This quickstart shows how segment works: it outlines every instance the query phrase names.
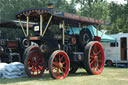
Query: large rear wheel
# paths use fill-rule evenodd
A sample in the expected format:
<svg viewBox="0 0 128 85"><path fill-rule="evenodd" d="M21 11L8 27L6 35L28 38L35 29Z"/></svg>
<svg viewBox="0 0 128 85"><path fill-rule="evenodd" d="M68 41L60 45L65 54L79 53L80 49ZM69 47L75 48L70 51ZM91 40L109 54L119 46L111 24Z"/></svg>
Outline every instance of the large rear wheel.
<svg viewBox="0 0 128 85"><path fill-rule="evenodd" d="M63 51L57 50L58 51L54 51L50 57L49 60L48 65L50 74L52 78L57 79L64 79L68 74L69 73L70 63L68 55Z"/></svg>
<svg viewBox="0 0 128 85"><path fill-rule="evenodd" d="M44 57L40 51L38 50L34 50L30 52L26 55L25 62L24 61L25 70L26 72L29 77L39 77L44 73L45 67Z"/></svg>
<svg viewBox="0 0 128 85"><path fill-rule="evenodd" d="M105 59L104 52L102 45L100 43L96 41L91 41L93 42L89 42L86 46L84 52L85 58L84 62L84 66L88 74L97 75L101 73L103 71Z"/></svg>

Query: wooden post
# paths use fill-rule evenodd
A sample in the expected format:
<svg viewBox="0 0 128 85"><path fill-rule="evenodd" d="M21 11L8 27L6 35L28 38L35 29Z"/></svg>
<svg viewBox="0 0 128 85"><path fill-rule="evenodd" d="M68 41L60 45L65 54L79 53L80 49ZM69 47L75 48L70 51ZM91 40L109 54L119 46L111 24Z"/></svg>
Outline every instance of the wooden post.
<svg viewBox="0 0 128 85"><path fill-rule="evenodd" d="M62 42L64 46L65 42L64 44L65 39L65 32L64 34L65 30L65 25L64 20L62 21L63 27L63 38Z"/></svg>
<svg viewBox="0 0 128 85"><path fill-rule="evenodd" d="M42 36L43 24L43 17L44 16L40 15L40 36Z"/></svg>
<svg viewBox="0 0 128 85"><path fill-rule="evenodd" d="M27 34L27 38L29 35L29 16L27 16L27 30L26 28Z"/></svg>
<svg viewBox="0 0 128 85"><path fill-rule="evenodd" d="M42 37L43 37L51 21L53 16L51 16L46 26L42 35Z"/></svg>

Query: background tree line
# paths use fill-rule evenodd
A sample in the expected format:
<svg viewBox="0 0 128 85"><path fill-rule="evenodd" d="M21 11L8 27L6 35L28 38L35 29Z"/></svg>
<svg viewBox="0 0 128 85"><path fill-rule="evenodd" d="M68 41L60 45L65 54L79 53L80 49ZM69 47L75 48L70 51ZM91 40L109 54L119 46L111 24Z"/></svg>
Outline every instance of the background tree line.
<svg viewBox="0 0 128 85"><path fill-rule="evenodd" d="M108 3L107 0L70 0L70 2L69 2L66 0L51 0L55 5L55 7L58 11L59 10L75 14L82 16L85 16L102 20L109 22L111 22L111 25L107 26L106 25L98 27L100 28L98 29L107 29L109 34L117 33L122 32L126 33L127 31L128 33L128 0L124 0L127 1L127 4L119 4L112 2L113 3ZM16 13L22 10L30 8L41 8L46 7L50 0L4 0L0 0L0 21L14 20L15 18ZM76 7L79 3L80 7L78 10Z"/></svg>

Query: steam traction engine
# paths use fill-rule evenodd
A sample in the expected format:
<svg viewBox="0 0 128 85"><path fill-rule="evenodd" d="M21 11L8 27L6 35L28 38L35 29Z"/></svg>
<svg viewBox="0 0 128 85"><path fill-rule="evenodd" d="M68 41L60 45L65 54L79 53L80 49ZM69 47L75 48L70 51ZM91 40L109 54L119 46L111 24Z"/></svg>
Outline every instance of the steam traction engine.
<svg viewBox="0 0 128 85"><path fill-rule="evenodd" d="M86 70L88 74L97 75L101 73L104 67L104 61L105 57L104 56L104 52L103 48L99 42L97 42L101 39L98 36L92 37L89 30L86 28L81 28L84 26L93 25L106 24L102 21L93 19L94 18L89 18L72 14L59 11L56 10L52 8L39 8L35 9L30 9L19 12L16 16L17 19L24 20L27 22L26 31L23 28L23 31L26 37L26 42L33 42L37 44L36 46L30 46L25 50L24 55L25 60L24 63L26 73L31 77L39 77L44 73L45 69L49 69L49 72L52 78L57 79L63 79L68 75L69 71L69 69L71 73L75 73L77 71L78 67L82 67ZM29 25L28 27L29 22L33 22L36 23L31 30L30 28L29 30ZM73 27L77 27L79 32L78 34L75 34L74 29Z"/></svg>
<svg viewBox="0 0 128 85"><path fill-rule="evenodd" d="M22 21L11 20L12 21L8 21L0 22L0 62L4 62L8 63L15 62L23 62L24 60L22 56L24 52L24 49L31 45L32 44L28 42L26 38L25 40L24 37L22 30L20 29L21 27L26 28L26 22ZM29 23L29 28L31 29L34 23Z"/></svg>

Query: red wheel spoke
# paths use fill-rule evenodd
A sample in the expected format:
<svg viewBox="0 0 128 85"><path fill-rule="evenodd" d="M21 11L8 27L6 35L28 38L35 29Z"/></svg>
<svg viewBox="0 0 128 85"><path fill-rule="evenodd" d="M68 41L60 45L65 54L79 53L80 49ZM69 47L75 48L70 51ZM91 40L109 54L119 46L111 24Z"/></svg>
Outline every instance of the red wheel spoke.
<svg viewBox="0 0 128 85"><path fill-rule="evenodd" d="M61 62L63 57L62 55L62 58L59 54L59 62Z"/></svg>
<svg viewBox="0 0 128 85"><path fill-rule="evenodd" d="M53 62L53 65L57 66L57 62Z"/></svg>
<svg viewBox="0 0 128 85"><path fill-rule="evenodd" d="M66 53L62 51L57 51L59 50L55 51L54 51L52 55L50 56L49 61L49 65L48 63L49 67L49 71L51 76L56 79L63 79L68 75L70 64L69 59Z"/></svg>
<svg viewBox="0 0 128 85"><path fill-rule="evenodd" d="M95 54L98 55L102 52L102 49L101 49Z"/></svg>
<svg viewBox="0 0 128 85"><path fill-rule="evenodd" d="M64 74L63 68L60 68L61 72Z"/></svg>
<svg viewBox="0 0 128 85"><path fill-rule="evenodd" d="M97 60L94 56L93 59L94 61L98 61Z"/></svg>
<svg viewBox="0 0 128 85"><path fill-rule="evenodd" d="M31 70L34 70L34 66L33 65Z"/></svg>
<svg viewBox="0 0 128 85"><path fill-rule="evenodd" d="M43 73L45 69L45 67L40 65L44 65L44 58L39 50L34 50L32 51L29 53L28 52L28 56L26 57L29 57L25 59L28 59L26 61L28 62L25 62L25 68L28 68L24 70L27 72L28 76L33 77L40 77Z"/></svg>
<svg viewBox="0 0 128 85"><path fill-rule="evenodd" d="M92 56L90 56L89 62L93 61L94 59L94 57Z"/></svg>
<svg viewBox="0 0 128 85"><path fill-rule="evenodd" d="M29 68L31 66L31 62L29 60L27 64L28 66Z"/></svg>
<svg viewBox="0 0 128 85"><path fill-rule="evenodd" d="M61 67L64 69L66 69L66 67Z"/></svg>
<svg viewBox="0 0 128 85"><path fill-rule="evenodd" d="M94 50L92 50L93 56L95 56L95 54Z"/></svg>
<svg viewBox="0 0 128 85"><path fill-rule="evenodd" d="M90 62L93 60L90 58L89 61Z"/></svg>
<svg viewBox="0 0 128 85"><path fill-rule="evenodd" d="M97 49L95 45L94 47L94 51L97 51Z"/></svg>
<svg viewBox="0 0 128 85"><path fill-rule="evenodd" d="M85 60L86 58L85 63L86 64L85 67L89 74L93 74L97 75L101 73L104 67L104 59L105 61L104 53L102 45L98 42L96 41L97 42L93 41L95 42L90 42L86 48L85 49L85 58L86 56Z"/></svg>
<svg viewBox="0 0 128 85"><path fill-rule="evenodd" d="M95 61L91 61L90 64L92 65L94 62Z"/></svg>
<svg viewBox="0 0 128 85"><path fill-rule="evenodd" d="M57 62L57 59L55 57L55 62Z"/></svg>
<svg viewBox="0 0 128 85"><path fill-rule="evenodd" d="M97 64L97 63L95 61L94 66L95 69Z"/></svg>
<svg viewBox="0 0 128 85"><path fill-rule="evenodd" d="M58 67L52 67L52 70L56 69Z"/></svg>
<svg viewBox="0 0 128 85"><path fill-rule="evenodd" d="M56 75L59 75L59 68L57 68Z"/></svg>
<svg viewBox="0 0 128 85"><path fill-rule="evenodd" d="M63 63L62 61L62 64L66 64L65 60Z"/></svg>
<svg viewBox="0 0 128 85"><path fill-rule="evenodd" d="M37 66L37 68L41 71L43 67Z"/></svg>
<svg viewBox="0 0 128 85"><path fill-rule="evenodd" d="M91 56L89 57L93 59L95 57Z"/></svg>

